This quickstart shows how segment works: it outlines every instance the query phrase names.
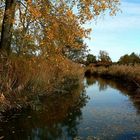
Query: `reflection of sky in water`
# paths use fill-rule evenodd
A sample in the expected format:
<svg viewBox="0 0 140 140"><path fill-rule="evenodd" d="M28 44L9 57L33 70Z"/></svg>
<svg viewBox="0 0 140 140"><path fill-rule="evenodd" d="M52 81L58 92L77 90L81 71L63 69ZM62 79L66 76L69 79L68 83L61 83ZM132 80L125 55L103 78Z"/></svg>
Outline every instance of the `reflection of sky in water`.
<svg viewBox="0 0 140 140"><path fill-rule="evenodd" d="M108 84L104 89L103 87L102 91L99 86L99 82L96 82L95 84L86 88L86 92L90 99L89 101L83 109L82 111L83 113L83 118L80 123L79 128L79 135L85 136L89 135L93 135L99 137L103 139L119 139L121 140L125 138L128 139L128 137L140 138L140 116L136 114L136 110L132 103L129 99L129 96L122 94L119 90L111 88ZM116 137L118 134L118 138Z"/></svg>
<svg viewBox="0 0 140 140"><path fill-rule="evenodd" d="M56 96L45 99L44 103L40 104L39 108L45 108L45 110L36 111L20 114L7 122L2 124L0 122L0 137L3 136L7 140L131 140L140 139L140 115L137 111L139 110L139 104L134 105L134 99L127 95L127 91L118 84L114 82L109 80L105 80L97 78L92 77L84 80L84 84L86 85L84 93L84 86L81 85L70 92L73 94L69 94L64 96L58 96L56 100Z"/></svg>

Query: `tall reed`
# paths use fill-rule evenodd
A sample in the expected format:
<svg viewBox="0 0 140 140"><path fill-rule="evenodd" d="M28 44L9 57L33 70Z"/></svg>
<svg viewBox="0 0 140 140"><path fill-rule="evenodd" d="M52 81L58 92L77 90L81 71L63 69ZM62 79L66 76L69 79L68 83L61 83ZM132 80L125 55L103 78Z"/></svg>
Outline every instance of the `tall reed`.
<svg viewBox="0 0 140 140"><path fill-rule="evenodd" d="M53 93L56 91L61 91L61 88L62 90L64 84L69 83L73 84L74 82L72 81L78 82L82 76L83 74L83 70L80 65L78 65L60 55L56 55L46 59L42 58L34 57L27 57L23 56L17 57L18 56L2 57L0 59L0 110L6 110L12 108L19 108L19 109L32 103L33 99L36 95L48 95Z"/></svg>

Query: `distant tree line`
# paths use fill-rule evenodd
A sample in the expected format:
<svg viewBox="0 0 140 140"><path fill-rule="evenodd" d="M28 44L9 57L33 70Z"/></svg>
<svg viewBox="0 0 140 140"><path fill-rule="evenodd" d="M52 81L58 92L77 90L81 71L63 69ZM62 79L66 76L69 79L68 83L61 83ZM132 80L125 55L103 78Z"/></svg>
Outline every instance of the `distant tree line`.
<svg viewBox="0 0 140 140"><path fill-rule="evenodd" d="M100 50L99 54L96 58L96 56L92 54L89 54L87 55L85 64L88 65L92 63L96 64L99 63L97 64L101 63L99 64L103 63L102 64L112 63L112 61L108 53L108 52L101 50Z"/></svg>
<svg viewBox="0 0 140 140"><path fill-rule="evenodd" d="M92 54L88 54L85 61L85 64L88 65L92 63L95 64L100 64L102 65L115 63L113 62L112 61L108 53L108 52L101 50L100 51L98 56L96 56ZM120 57L118 61L117 60L116 64L121 64L132 65L140 63L140 55L137 54L133 52L134 53L129 54L131 55L127 54L126 54Z"/></svg>
<svg viewBox="0 0 140 140"><path fill-rule="evenodd" d="M120 57L119 61L117 62L120 64L127 64L127 65L140 63L140 55L138 55L133 52L134 53L129 54L131 55L126 54Z"/></svg>

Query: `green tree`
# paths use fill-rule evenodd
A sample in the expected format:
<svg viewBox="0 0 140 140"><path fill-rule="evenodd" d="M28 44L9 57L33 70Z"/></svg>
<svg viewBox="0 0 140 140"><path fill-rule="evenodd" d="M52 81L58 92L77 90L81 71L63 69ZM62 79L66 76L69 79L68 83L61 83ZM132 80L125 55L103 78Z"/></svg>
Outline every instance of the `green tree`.
<svg viewBox="0 0 140 140"><path fill-rule="evenodd" d="M63 55L70 59L71 60L78 63L84 63L84 59L85 59L87 52L88 54L88 49L87 48L88 46L84 43L83 39L77 38L76 41L76 42L79 43L77 44L82 46L79 48L73 48L69 46L65 46L65 48L63 50Z"/></svg>
<svg viewBox="0 0 140 140"><path fill-rule="evenodd" d="M91 63L95 63L96 61L96 56L95 56L92 54L88 54L87 56L86 63L87 65Z"/></svg>
<svg viewBox="0 0 140 140"><path fill-rule="evenodd" d="M99 61L104 62L112 62L110 57L108 53L105 51L100 50L98 58Z"/></svg>
<svg viewBox="0 0 140 140"><path fill-rule="evenodd" d="M135 64L136 63L140 63L140 57L136 54L134 52L130 54L130 63Z"/></svg>
<svg viewBox="0 0 140 140"><path fill-rule="evenodd" d="M120 64L131 64L140 63L140 56L136 54L134 52L130 54L131 55L126 54L120 57L119 61L117 62Z"/></svg>

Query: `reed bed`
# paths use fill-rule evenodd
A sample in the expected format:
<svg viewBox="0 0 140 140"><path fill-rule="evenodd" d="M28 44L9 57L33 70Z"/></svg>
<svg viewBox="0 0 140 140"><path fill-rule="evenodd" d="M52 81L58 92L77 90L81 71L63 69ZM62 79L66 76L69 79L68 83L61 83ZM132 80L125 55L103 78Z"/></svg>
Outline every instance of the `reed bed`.
<svg viewBox="0 0 140 140"><path fill-rule="evenodd" d="M91 74L96 75L94 74L101 76L106 76L106 77L108 76L121 79L124 80L132 81L133 82L140 88L140 65L138 64L134 65L113 65L109 67L105 68L107 67L95 67L91 65L86 68L86 72L89 72Z"/></svg>
<svg viewBox="0 0 140 140"><path fill-rule="evenodd" d="M4 111L9 110L14 108L18 109L22 109L24 107L29 106L33 103L37 96L39 96L50 95L59 91L63 88L64 84L69 83L74 84L74 82L78 84L80 77L83 77L83 70L80 65L78 65L63 57L58 55L45 59L43 58L31 57L26 57L22 56L18 57L17 56L3 57L0 58L0 111Z"/></svg>

